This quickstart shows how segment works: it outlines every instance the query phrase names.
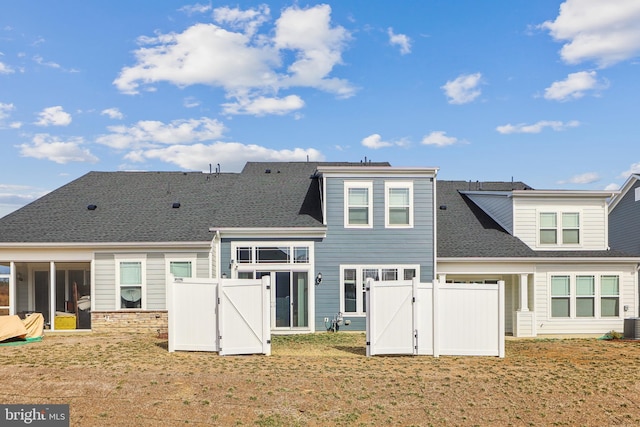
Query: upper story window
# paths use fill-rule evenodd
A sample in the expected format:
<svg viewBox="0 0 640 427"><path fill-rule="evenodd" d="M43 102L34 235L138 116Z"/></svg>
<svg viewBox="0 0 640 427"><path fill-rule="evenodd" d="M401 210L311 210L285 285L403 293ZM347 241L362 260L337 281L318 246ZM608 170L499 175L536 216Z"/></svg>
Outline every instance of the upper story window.
<svg viewBox="0 0 640 427"><path fill-rule="evenodd" d="M560 244L567 245L576 245L580 243L580 214L576 212L564 212L560 213L554 212L541 212L539 219L539 243L542 245L556 245Z"/></svg>
<svg viewBox="0 0 640 427"><path fill-rule="evenodd" d="M385 182L385 226L391 228L408 228L413 227L413 182Z"/></svg>
<svg viewBox="0 0 640 427"><path fill-rule="evenodd" d="M372 205L372 189L373 187L371 182L355 181L344 183L344 224L345 228L372 228L373 224Z"/></svg>

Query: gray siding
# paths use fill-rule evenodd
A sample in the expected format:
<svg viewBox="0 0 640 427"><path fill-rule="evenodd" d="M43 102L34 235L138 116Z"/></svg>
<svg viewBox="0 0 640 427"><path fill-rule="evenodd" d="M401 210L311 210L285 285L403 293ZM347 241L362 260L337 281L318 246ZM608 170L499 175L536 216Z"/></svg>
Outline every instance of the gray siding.
<svg viewBox="0 0 640 427"><path fill-rule="evenodd" d="M94 265L95 270L94 274L95 280L93 292L94 303L96 310L113 310L115 303L115 265L114 254L96 253Z"/></svg>
<svg viewBox="0 0 640 427"><path fill-rule="evenodd" d="M116 305L116 291L115 287L116 281L116 270L115 253L96 253L95 258L95 273L94 296L96 310L110 310L119 309ZM151 310L161 310L166 309L166 264L164 252L146 252L146 293L143 298L146 298L146 309ZM207 278L209 273L209 252L197 252L196 257L195 273L197 278ZM167 256L176 256L176 252L172 252ZM131 256L138 256L141 254L137 253Z"/></svg>
<svg viewBox="0 0 640 427"><path fill-rule="evenodd" d="M166 268L164 254L160 253L147 253L146 270L146 296L147 300L146 304L146 308L150 310L161 310L166 308Z"/></svg>
<svg viewBox="0 0 640 427"><path fill-rule="evenodd" d="M640 255L640 201L635 201L635 189L640 187L640 181L636 181L632 188L628 191L609 214L609 245L612 249L621 251L636 255Z"/></svg>
<svg viewBox="0 0 640 427"><path fill-rule="evenodd" d="M315 247L316 272L321 272L323 276L323 283L316 288L315 300L315 321L317 330L324 330L324 317L333 318L340 309L340 266L349 264L368 265L401 264L420 264L420 281L425 282L433 281L434 235L433 200L434 182L428 177L418 178L414 177L382 178L362 179L362 181L373 181L373 228L367 229L344 228L344 181L358 181L351 178L326 178L326 209L327 237ZM395 229L385 228L385 181L413 181L414 203L414 227L409 229ZM365 317L354 317L350 326L344 328L354 330L365 330Z"/></svg>
<svg viewBox="0 0 640 427"><path fill-rule="evenodd" d="M493 219L509 233L513 235L513 206L512 199L505 196L495 195L467 194L467 196L478 206L482 209Z"/></svg>

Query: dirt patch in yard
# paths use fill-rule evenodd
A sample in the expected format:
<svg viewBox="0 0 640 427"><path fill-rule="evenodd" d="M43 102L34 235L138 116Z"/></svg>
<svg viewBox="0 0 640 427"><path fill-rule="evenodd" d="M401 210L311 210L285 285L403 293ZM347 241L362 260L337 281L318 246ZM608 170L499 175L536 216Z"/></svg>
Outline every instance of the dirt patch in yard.
<svg viewBox="0 0 640 427"><path fill-rule="evenodd" d="M365 357L365 339L363 334L341 333L273 337L272 356L241 356L221 357L214 353L188 352L168 353L166 339L145 335L72 334L64 335L47 335L43 341L15 347L0 347L0 403L41 404L69 403L72 426L243 425L273 426L338 425L635 425L640 424L640 341L580 339L554 340L507 340L505 359L490 357Z"/></svg>

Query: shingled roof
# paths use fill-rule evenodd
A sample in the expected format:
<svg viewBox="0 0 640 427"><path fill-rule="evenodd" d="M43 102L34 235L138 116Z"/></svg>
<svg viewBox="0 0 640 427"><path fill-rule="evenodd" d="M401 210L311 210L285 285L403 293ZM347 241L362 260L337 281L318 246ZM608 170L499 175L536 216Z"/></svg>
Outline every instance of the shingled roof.
<svg viewBox="0 0 640 427"><path fill-rule="evenodd" d="M241 173L160 172L91 172L48 194L26 206L0 219L0 243L59 243L206 242L211 240L210 228L325 227L322 223L318 180L311 178L319 165L340 166L358 166L360 163L334 162L248 162ZM94 205L95 209L89 210L88 205ZM389 163L376 163L387 167Z"/></svg>
<svg viewBox="0 0 640 427"><path fill-rule="evenodd" d="M506 191L529 188L523 183L472 183L465 181L452 181L438 180L437 185L437 240L437 248L438 258L512 257L532 257L536 256L535 252L519 239L508 233L481 209L459 191L476 190L480 188L493 191Z"/></svg>
<svg viewBox="0 0 640 427"><path fill-rule="evenodd" d="M591 258L614 257L628 257L629 255L622 252L609 250L593 251L535 251L519 239L510 234L464 194L465 191L496 191L533 190L523 182L487 182L455 181L439 180L437 184L437 248L438 258Z"/></svg>

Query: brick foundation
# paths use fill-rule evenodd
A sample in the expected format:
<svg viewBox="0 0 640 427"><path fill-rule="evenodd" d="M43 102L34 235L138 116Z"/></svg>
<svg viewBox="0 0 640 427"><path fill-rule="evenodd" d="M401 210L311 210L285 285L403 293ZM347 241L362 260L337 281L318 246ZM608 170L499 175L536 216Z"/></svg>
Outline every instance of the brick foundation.
<svg viewBox="0 0 640 427"><path fill-rule="evenodd" d="M166 310L148 311L137 311L94 311L91 315L91 329L95 332L117 332L140 333L166 334L168 331L168 314Z"/></svg>

